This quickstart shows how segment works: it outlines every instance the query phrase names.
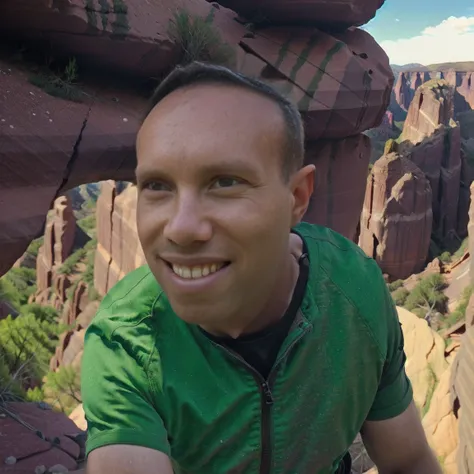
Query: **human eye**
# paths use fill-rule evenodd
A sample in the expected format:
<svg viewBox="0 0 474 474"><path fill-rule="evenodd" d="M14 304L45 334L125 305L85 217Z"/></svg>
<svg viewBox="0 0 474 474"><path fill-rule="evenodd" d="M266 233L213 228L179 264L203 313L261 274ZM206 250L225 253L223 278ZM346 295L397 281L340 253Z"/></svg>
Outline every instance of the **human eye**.
<svg viewBox="0 0 474 474"><path fill-rule="evenodd" d="M243 180L233 177L229 177L223 176L225 177L220 177L215 180L214 181L211 186L211 188L216 189L222 189L231 188L238 185L243 184Z"/></svg>
<svg viewBox="0 0 474 474"><path fill-rule="evenodd" d="M150 180L145 182L140 185L141 190L145 190L149 191L156 192L170 191L171 189L170 185L162 181L156 180Z"/></svg>

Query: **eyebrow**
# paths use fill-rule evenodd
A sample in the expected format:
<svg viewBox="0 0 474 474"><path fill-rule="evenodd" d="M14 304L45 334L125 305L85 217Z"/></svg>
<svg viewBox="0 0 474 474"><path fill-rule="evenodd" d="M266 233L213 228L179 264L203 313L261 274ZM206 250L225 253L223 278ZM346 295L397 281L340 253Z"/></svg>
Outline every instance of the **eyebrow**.
<svg viewBox="0 0 474 474"><path fill-rule="evenodd" d="M258 173L257 169L244 160L235 159L220 162L218 163L204 164L200 167L199 171L202 176L225 174L242 174L242 175L256 178ZM172 180L170 175L157 167L153 167L145 165L139 165L136 167L135 174L138 181L144 181L148 179L154 179L158 178L170 181Z"/></svg>

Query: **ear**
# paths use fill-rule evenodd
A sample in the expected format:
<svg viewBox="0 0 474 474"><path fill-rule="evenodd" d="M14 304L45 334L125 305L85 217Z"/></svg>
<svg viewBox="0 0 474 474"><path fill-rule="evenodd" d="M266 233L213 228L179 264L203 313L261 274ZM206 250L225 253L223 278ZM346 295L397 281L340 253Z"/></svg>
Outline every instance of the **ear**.
<svg viewBox="0 0 474 474"><path fill-rule="evenodd" d="M292 222L292 226L298 224L302 219L309 205L309 203L314 187L314 179L315 165L309 164L297 171L291 178L290 184L293 197Z"/></svg>

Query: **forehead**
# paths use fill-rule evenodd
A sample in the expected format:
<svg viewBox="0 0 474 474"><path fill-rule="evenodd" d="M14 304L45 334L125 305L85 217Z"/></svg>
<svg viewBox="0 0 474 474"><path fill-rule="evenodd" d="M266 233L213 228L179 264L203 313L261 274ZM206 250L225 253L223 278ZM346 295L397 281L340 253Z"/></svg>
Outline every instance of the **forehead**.
<svg viewBox="0 0 474 474"><path fill-rule="evenodd" d="M257 93L241 87L217 84L199 84L176 90L162 100L150 113L140 129L137 139L137 154L138 164L164 157L194 157L206 160L217 158L223 159L227 156L237 155L251 159L270 157L276 159L281 152L285 127L283 118L278 105L268 98Z"/></svg>

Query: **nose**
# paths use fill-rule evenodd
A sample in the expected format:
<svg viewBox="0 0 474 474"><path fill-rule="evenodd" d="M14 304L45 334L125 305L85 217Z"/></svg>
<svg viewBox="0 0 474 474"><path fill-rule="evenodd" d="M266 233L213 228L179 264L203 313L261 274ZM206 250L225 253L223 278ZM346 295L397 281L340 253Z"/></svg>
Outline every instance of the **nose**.
<svg viewBox="0 0 474 474"><path fill-rule="evenodd" d="M165 226L164 231L165 238L179 246L185 247L196 243L209 241L212 235L212 226L204 211L202 200L193 193L182 193L176 197L175 205L173 208L172 213Z"/></svg>

